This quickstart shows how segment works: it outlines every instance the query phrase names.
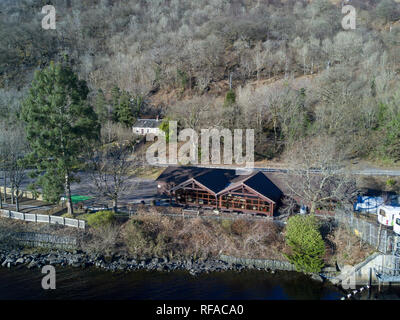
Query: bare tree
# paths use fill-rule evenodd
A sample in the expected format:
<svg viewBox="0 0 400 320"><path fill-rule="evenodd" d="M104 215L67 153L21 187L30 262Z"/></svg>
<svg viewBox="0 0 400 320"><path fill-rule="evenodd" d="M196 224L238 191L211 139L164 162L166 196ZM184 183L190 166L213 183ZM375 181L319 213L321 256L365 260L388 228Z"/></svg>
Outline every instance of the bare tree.
<svg viewBox="0 0 400 320"><path fill-rule="evenodd" d="M21 187L22 183L26 176L26 162L24 158L27 153L28 149L28 145L22 126L16 125L11 127L8 131L7 138L9 146L9 164L8 169L11 186L11 194L12 204L15 198L16 211L19 211L19 201L22 194L21 191Z"/></svg>
<svg viewBox="0 0 400 320"><path fill-rule="evenodd" d="M337 149L334 139L324 137L319 137L312 141L301 140L293 149L287 157L289 170L289 176L286 182L289 192L295 199L300 200L304 204L310 207L310 212L314 213L316 208L325 206L331 202L344 204L352 199L356 194L356 184L354 179L344 168L343 162L345 154Z"/></svg>
<svg viewBox="0 0 400 320"><path fill-rule="evenodd" d="M131 180L133 176L133 171L137 164L136 160L131 158L133 151L133 146L130 144L126 144L119 142L104 146L97 150L93 151L89 159L89 171L93 180L93 182L99 196L112 201L113 208L114 212L118 210L118 202L122 194L133 187Z"/></svg>
<svg viewBox="0 0 400 320"><path fill-rule="evenodd" d="M7 155L8 155L7 146L8 146L6 138L6 133L5 126L1 123L0 130L0 168L1 168L3 172L4 184L4 201L6 201L6 166L8 158ZM1 187L0 189L0 208L3 208L3 200L2 196Z"/></svg>

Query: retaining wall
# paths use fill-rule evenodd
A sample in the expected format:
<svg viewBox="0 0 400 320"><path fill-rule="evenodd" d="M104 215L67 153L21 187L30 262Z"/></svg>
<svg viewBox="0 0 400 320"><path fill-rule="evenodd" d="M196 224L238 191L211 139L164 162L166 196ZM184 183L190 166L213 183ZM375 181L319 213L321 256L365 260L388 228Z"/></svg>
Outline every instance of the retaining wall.
<svg viewBox="0 0 400 320"><path fill-rule="evenodd" d="M225 255L220 255L220 260L224 261L228 263L238 264L246 266L253 266L265 269L275 270L292 271L296 271L296 267L288 262L276 260L260 259L239 258Z"/></svg>
<svg viewBox="0 0 400 320"><path fill-rule="evenodd" d="M77 247L77 239L73 237L65 236L61 236L48 234L24 232L22 233L16 233L12 236L14 240L19 244L25 245L31 247L44 247L48 248L69 249L73 249Z"/></svg>

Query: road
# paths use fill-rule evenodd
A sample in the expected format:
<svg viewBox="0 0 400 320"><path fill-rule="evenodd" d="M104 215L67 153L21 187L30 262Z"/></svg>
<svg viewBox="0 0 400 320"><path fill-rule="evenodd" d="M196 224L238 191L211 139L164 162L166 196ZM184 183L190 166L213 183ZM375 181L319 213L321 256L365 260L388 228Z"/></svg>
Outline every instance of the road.
<svg viewBox="0 0 400 320"><path fill-rule="evenodd" d="M134 177L128 180L127 187L121 195L119 202L126 202L130 203L139 202L143 200L151 200L155 198L157 194L157 184L154 180L150 179L146 179ZM77 175L81 181L78 183L72 183L71 188L72 194L92 196L96 196L96 188L89 174L80 173Z"/></svg>
<svg viewBox="0 0 400 320"><path fill-rule="evenodd" d="M144 179L135 177L128 180L128 186L121 196L119 201L132 203L139 202L143 200L151 200L155 198L157 194L157 184L154 180L150 179ZM71 184L71 191L73 195L79 195L92 196L96 197L96 188L89 174L86 174L81 172L76 175L80 180L79 184L76 182ZM34 181L28 177L26 177L22 184L22 189L26 190L29 184ZM4 182L3 175L4 174L0 173L0 185L3 186Z"/></svg>
<svg viewBox="0 0 400 320"><path fill-rule="evenodd" d="M372 176L400 176L400 170L393 170L374 168L368 168L364 169L350 169L349 171L353 174L357 175ZM289 169L285 168L279 168L257 167L247 169L248 170L258 170L263 172L280 173L288 173ZM241 168L230 166L215 166L197 165L197 167L212 168L231 169L235 170L238 169L244 173L247 173L245 168ZM313 173L320 173L322 170L315 169L313 170L309 170ZM166 167L166 165L161 165L162 167Z"/></svg>

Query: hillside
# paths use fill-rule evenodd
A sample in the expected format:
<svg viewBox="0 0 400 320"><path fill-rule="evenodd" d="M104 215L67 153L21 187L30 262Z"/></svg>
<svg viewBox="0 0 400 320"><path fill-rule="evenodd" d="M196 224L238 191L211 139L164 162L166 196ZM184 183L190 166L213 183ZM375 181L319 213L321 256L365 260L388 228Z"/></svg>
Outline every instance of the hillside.
<svg viewBox="0 0 400 320"><path fill-rule="evenodd" d="M87 81L91 91L91 103L104 122L119 122L128 127L136 117L149 117L157 114L178 120L181 127L190 127L197 130L214 126L230 128L254 128L256 135L256 160L277 160L302 139L312 140L315 136L327 136L336 143L349 159L356 158L394 162L400 158L400 106L399 83L400 59L400 1L388 0L350 1L357 11L357 29L346 31L342 28L341 2L324 0L298 1L201 0L197 1L179 0L136 1L132 0L95 0L91 1L57 0L52 2L57 11L57 30L41 30L43 0L0 1L0 110L3 118L14 121L35 70L67 56L79 76ZM122 120L114 115L124 96L132 115ZM235 99L226 104L225 97L229 89L230 75Z"/></svg>

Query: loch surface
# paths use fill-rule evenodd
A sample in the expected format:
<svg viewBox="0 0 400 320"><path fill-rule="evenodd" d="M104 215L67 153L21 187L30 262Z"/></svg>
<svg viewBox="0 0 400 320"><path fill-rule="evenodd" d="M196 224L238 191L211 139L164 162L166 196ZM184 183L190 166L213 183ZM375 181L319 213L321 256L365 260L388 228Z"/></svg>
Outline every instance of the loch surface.
<svg viewBox="0 0 400 320"><path fill-rule="evenodd" d="M336 300L342 297L343 293L335 286L314 281L303 275L295 272L280 272L273 274L261 271L246 271L241 273L230 271L218 273L203 274L195 277L183 271L169 273L141 271L125 273L114 273L93 269L56 268L56 290L42 290L41 281L44 276L39 269L30 270L21 266L13 269L0 268L0 300L17 300L21 299L34 300L51 299L72 300L91 300L138 299L142 300L155 299L188 299L192 300L201 299L221 299L266 300L321 299Z"/></svg>

